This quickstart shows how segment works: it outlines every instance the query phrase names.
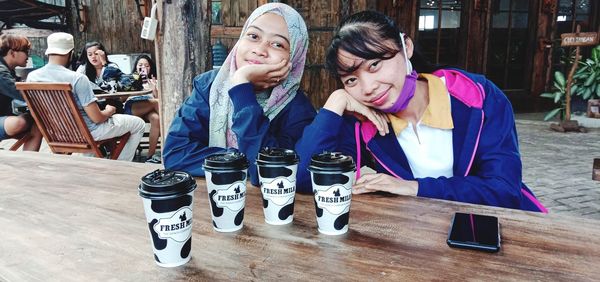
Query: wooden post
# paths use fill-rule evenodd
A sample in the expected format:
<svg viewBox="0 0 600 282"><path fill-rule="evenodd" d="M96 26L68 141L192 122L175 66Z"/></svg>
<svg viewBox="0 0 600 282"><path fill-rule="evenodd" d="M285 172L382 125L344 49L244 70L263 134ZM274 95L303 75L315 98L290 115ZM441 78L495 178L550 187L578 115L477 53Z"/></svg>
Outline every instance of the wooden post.
<svg viewBox="0 0 600 282"><path fill-rule="evenodd" d="M579 126L577 121L571 121L571 111L570 106L571 86L575 72L578 66L580 50L580 46L590 46L598 43L598 33L594 32L588 32L580 33L580 25L577 25L576 29L576 33L567 33L561 34L561 46L576 46L576 51L575 58L567 79L565 93L566 108L565 111L566 115L564 120L559 125L555 124L551 124L551 128L554 130L563 132L568 131L575 131L586 132L585 128Z"/></svg>
<svg viewBox="0 0 600 282"><path fill-rule="evenodd" d="M568 75L565 94L566 95L566 99L565 120L568 121L570 120L571 116L570 104L571 98L570 99L571 93L571 86L573 79L574 74L578 65L579 60L580 48L579 46L576 46L576 50L575 59ZM580 25L577 25L576 30L576 34L579 35L580 31Z"/></svg>
<svg viewBox="0 0 600 282"><path fill-rule="evenodd" d="M175 1L167 0L158 0L158 9L159 29L155 40L160 96L161 133L163 140L163 144L173 118L184 99L191 94L194 77L208 70L210 45L210 17L208 0L179 0Z"/></svg>

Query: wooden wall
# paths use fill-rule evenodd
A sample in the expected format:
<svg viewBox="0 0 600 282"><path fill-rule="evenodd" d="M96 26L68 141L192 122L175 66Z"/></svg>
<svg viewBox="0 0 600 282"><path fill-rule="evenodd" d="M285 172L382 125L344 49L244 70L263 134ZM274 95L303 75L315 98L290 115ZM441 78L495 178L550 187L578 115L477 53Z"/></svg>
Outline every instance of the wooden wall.
<svg viewBox="0 0 600 282"><path fill-rule="evenodd" d="M246 20L253 10L257 7L267 2L266 0L221 0L222 10L222 25L211 25L211 46L215 44L219 40L230 50L236 43L240 35L243 26Z"/></svg>
<svg viewBox="0 0 600 282"><path fill-rule="evenodd" d="M334 29L340 20L340 16L338 12L341 8L341 1L318 1L292 0L286 2L293 7L301 14L305 21L309 32L309 46L304 75L301 83L301 87L307 94L314 106L318 108L322 106L331 92L337 88L337 81L324 69L324 60L327 48L332 38Z"/></svg>
<svg viewBox="0 0 600 282"><path fill-rule="evenodd" d="M414 0L408 1L382 1L370 0L367 9L371 9L379 11L385 14L396 21L400 29L407 33L411 38L415 38L415 34L416 30L415 28L418 24L418 20L417 9L419 2Z"/></svg>
<svg viewBox="0 0 600 282"><path fill-rule="evenodd" d="M142 39L140 36L143 19L138 11L136 1L130 0L116 1L94 0L69 0L71 9L71 30L74 34L77 53L81 51L86 42L93 41L99 41L106 47L109 54L134 53L149 53L154 54L154 42ZM78 20L77 4L85 3L89 4L84 7L87 19L84 31L80 31L80 26ZM141 1L142 3L150 1Z"/></svg>
<svg viewBox="0 0 600 282"><path fill-rule="evenodd" d="M541 3L536 3L534 8L538 16L532 21L538 26L533 37L535 41L532 47L534 52L533 59L533 70L531 77L531 96L536 96L545 91L551 89L546 87L547 82L550 81L551 76L552 56L551 46L556 35L552 32L556 25L556 22L552 19L556 17L556 9L551 9L545 6ZM539 110L539 102L534 105L536 110ZM552 0L554 5L558 4L557 0Z"/></svg>
<svg viewBox="0 0 600 282"><path fill-rule="evenodd" d="M489 32L488 23L489 19L487 11L489 11L489 6L491 5L491 1L487 0L488 1L480 1L477 7L472 1L465 1L464 8L462 14L461 21L471 23L466 25L462 25L461 36L459 39L460 49L464 50L463 52L459 52L459 57L460 67L471 72L482 73L486 70L485 62L487 57L487 35ZM478 34L478 40L469 40L469 35L473 36Z"/></svg>

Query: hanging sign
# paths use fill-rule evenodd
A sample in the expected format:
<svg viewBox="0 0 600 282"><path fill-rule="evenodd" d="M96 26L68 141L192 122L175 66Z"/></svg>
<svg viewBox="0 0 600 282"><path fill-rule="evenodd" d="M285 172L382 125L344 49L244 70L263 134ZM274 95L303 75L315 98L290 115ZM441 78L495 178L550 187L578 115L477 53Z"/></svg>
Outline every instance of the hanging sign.
<svg viewBox="0 0 600 282"><path fill-rule="evenodd" d="M561 34L561 46L587 46L594 45L598 44L598 32L581 32L579 33L567 33Z"/></svg>

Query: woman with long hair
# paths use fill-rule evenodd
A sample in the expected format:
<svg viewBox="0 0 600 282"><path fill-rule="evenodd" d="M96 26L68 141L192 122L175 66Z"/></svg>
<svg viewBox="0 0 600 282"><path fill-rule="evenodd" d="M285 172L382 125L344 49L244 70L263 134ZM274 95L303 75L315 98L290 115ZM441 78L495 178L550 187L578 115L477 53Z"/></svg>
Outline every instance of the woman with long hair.
<svg viewBox="0 0 600 282"><path fill-rule="evenodd" d="M377 12L366 11L352 15L340 23L327 52L326 65L332 74L341 80L343 87L333 92L315 119L314 123L305 130L300 151L301 162L298 171L298 191L310 192L309 177L305 167L312 154L327 151L337 151L353 156L359 167L368 163L376 173L361 175L359 168L353 190L355 194L382 191L400 195L417 196L535 211L546 211L521 180L521 163L512 108L504 93L483 76L449 68L432 69L416 54L413 41L401 31L389 17Z"/></svg>
<svg viewBox="0 0 600 282"><path fill-rule="evenodd" d="M103 44L93 41L95 42L88 42L83 48L78 61L81 63L81 64L76 71L85 74L89 80L97 85L102 85L104 81L103 76L104 72L109 68L119 68L117 64L113 63L108 60L108 53L105 48Z"/></svg>

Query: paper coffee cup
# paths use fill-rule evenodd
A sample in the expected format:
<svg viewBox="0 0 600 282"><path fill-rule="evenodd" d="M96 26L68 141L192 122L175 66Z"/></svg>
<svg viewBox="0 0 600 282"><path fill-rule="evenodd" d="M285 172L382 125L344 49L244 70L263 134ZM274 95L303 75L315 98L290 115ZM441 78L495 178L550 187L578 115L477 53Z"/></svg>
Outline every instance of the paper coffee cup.
<svg viewBox="0 0 600 282"><path fill-rule="evenodd" d="M157 170L144 176L138 189L142 199L153 248L155 261L161 267L173 267L185 264L190 260L191 256L193 205L193 192L196 187L195 180L188 174L184 172L163 170Z"/></svg>
<svg viewBox="0 0 600 282"><path fill-rule="evenodd" d="M243 153L235 152L213 154L207 157L203 165L205 172L208 194L211 210L213 227L216 231L223 232L231 232L239 230L243 227L243 223L246 193L246 186L248 162L246 157Z"/></svg>
<svg viewBox="0 0 600 282"><path fill-rule="evenodd" d="M350 207L352 195L351 191L355 178L355 174L356 168L352 157L343 155L339 153L333 153L325 152L321 154L313 155L308 169L311 173L311 178L314 196L318 228L319 232L328 235L337 235L346 233L348 229Z"/></svg>
<svg viewBox="0 0 600 282"><path fill-rule="evenodd" d="M296 177L298 161L298 156L293 150L278 148L271 148L267 147L260 150L256 160L263 201L263 209L266 223L274 225L280 225L287 224L293 221L294 204L294 200L296 188Z"/></svg>

